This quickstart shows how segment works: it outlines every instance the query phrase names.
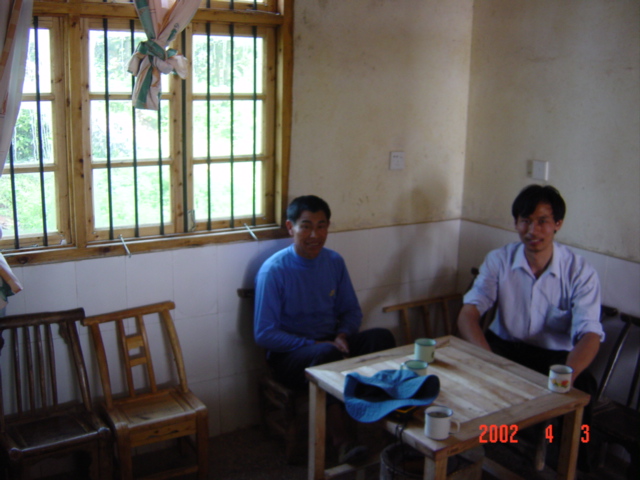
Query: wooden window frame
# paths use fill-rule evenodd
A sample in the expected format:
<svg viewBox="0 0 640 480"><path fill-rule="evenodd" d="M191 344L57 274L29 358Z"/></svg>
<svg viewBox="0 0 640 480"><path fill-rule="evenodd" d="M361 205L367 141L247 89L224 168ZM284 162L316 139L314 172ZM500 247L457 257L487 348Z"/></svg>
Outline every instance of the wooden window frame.
<svg viewBox="0 0 640 480"><path fill-rule="evenodd" d="M187 31L191 31L203 22L255 26L259 28L272 27L274 32L275 70L272 75L276 78L273 95L275 117L271 120L275 134L269 141L273 141L270 176L266 181L272 182L269 197L271 217L265 222L258 222L249 230L241 223L231 228L204 231L200 228L193 232L180 232L126 239L126 251L121 239L106 240L92 236L91 201L91 171L88 110L89 103L87 72L78 56L85 54L87 42L83 39L88 24L96 19L138 19L134 6L126 0L117 0L113 3L104 3L100 0L35 0L33 16L52 18L51 24L60 26L60 31L53 29L71 54L62 55L53 63L64 66L63 80L53 94L60 108L55 111L64 111L61 130L54 135L65 135L64 152L57 152L57 158L61 159L57 167L60 175L58 196L60 209L59 216L62 231L67 228L59 245L41 247L13 249L9 244L2 245L4 255L10 264L19 265L78 260L86 258L116 256L162 250L236 241L247 241L286 237L288 232L283 228L286 205L291 133L293 49L293 0L269 0L258 2L257 9L253 10L253 3L234 2L234 11L230 10L230 2L204 0ZM180 150L182 144L174 141L182 133L174 132L173 144ZM187 98L187 118L190 118L190 98ZM181 161L175 161L174 170L181 167ZM181 101L178 94L174 99L179 105ZM192 175L190 171L187 180L192 182ZM53 117L59 120L61 114L57 113ZM179 205L178 209L185 210L184 205ZM180 105L173 111L180 111Z"/></svg>

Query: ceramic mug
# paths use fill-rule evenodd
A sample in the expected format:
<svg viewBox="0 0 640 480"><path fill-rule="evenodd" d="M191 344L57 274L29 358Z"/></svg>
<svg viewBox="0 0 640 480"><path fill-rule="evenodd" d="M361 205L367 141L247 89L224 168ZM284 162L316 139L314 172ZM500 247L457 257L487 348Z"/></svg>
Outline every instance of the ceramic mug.
<svg viewBox="0 0 640 480"><path fill-rule="evenodd" d="M572 367L558 364L550 366L548 381L548 389L557 393L566 393L570 391L571 387L571 382L573 371Z"/></svg>
<svg viewBox="0 0 640 480"><path fill-rule="evenodd" d="M428 363L424 361L420 360L408 360L401 364L401 369L404 369L412 371L421 376L426 376L427 374Z"/></svg>
<svg viewBox="0 0 640 480"><path fill-rule="evenodd" d="M430 363L434 362L436 344L436 340L428 338L420 338L415 341L414 346L414 358L417 360L421 360Z"/></svg>
<svg viewBox="0 0 640 480"><path fill-rule="evenodd" d="M447 407L441 406L430 406L425 411L425 418L424 435L432 439L439 440L444 440L448 438L450 433L457 433L460 429L460 423L456 420L452 419L453 414L453 410Z"/></svg>

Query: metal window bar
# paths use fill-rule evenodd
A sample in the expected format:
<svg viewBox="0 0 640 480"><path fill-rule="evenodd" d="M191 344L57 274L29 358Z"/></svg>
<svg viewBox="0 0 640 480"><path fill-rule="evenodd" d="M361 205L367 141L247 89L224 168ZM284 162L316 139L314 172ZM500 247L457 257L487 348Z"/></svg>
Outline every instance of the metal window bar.
<svg viewBox="0 0 640 480"><path fill-rule="evenodd" d="M211 225L212 207L211 203L212 199L211 184L211 72L211 31L210 24L206 23L207 45L207 93L206 97L207 101L207 203L208 207L207 218L207 230L211 230Z"/></svg>
<svg viewBox="0 0 640 480"><path fill-rule="evenodd" d="M20 246L19 228L17 210L17 197L16 193L15 170L14 143L12 142L10 146L9 153L10 175L11 184L12 206L12 211L14 226L14 248L19 250Z"/></svg>
<svg viewBox="0 0 640 480"><path fill-rule="evenodd" d="M188 200L187 164L187 126L186 128L187 110L186 99L187 93L186 80L182 78L181 82L182 104L182 163L183 187L182 191L183 195L183 212L185 212L183 216L183 228L184 232L190 231L189 223ZM181 34L182 48L186 45L186 33L184 29ZM195 230L195 222L192 223Z"/></svg>
<svg viewBox="0 0 640 480"><path fill-rule="evenodd" d="M235 227L234 215L235 213L234 202L234 120L234 102L235 98L234 85L234 61L235 47L234 43L235 33L235 28L233 24L229 24L230 44L230 125L230 204L230 229ZM231 7L233 10L233 0L231 2Z"/></svg>
<svg viewBox="0 0 640 480"><path fill-rule="evenodd" d="M252 26L253 44L253 135L252 158L252 225L256 226L256 174L257 152L257 26ZM256 8L256 4L254 0L254 8Z"/></svg>
<svg viewBox="0 0 640 480"><path fill-rule="evenodd" d="M131 108L133 136L132 140L133 156L133 173L134 181L133 179L134 197L134 218L135 220L134 233L135 238L140 236L139 227L139 202L138 179L137 139L136 110L132 103ZM130 38L131 54L133 55L136 47L135 42L135 37L134 20L130 20ZM132 92L135 87L136 78L131 75L131 82Z"/></svg>
<svg viewBox="0 0 640 480"><path fill-rule="evenodd" d="M158 147L158 152L159 194L159 203L160 225L160 235L164 235L164 229L163 192L163 184L162 161L162 114L161 116L162 108L162 102L160 98L157 114Z"/></svg>
<svg viewBox="0 0 640 480"><path fill-rule="evenodd" d="M43 243L44 247L48 246L47 218L46 207L45 183L44 172L44 158L43 145L41 101L40 82L39 59L38 23L38 16L33 16L35 50L35 76L36 98L37 122L38 146L39 173L40 179L40 190L42 210Z"/></svg>
<svg viewBox="0 0 640 480"><path fill-rule="evenodd" d="M108 20L104 17L103 22L104 48L104 88L105 92L104 96L105 104L105 120L106 124L105 133L106 148L107 180L108 209L109 211L109 239L114 240L113 209L112 186L111 152L110 147L111 143L110 138L110 112L109 89L109 76L108 53Z"/></svg>

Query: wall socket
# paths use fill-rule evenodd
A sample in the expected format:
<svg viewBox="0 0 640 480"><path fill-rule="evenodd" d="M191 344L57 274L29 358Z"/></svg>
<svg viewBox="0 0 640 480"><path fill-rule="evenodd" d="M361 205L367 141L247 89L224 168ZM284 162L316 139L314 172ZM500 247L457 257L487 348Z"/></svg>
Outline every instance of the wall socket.
<svg viewBox="0 0 640 480"><path fill-rule="evenodd" d="M404 152L400 151L390 151L389 166L389 170L401 170L405 168L405 163Z"/></svg>
<svg viewBox="0 0 640 480"><path fill-rule="evenodd" d="M527 160L527 176L535 180L548 181L549 173L549 161L533 160Z"/></svg>

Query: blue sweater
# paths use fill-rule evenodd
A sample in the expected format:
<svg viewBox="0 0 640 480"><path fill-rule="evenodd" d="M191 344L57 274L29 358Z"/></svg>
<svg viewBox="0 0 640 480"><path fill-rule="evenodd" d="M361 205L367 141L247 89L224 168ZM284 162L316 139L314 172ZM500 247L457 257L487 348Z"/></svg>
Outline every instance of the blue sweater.
<svg viewBox="0 0 640 480"><path fill-rule="evenodd" d="M344 261L337 252L324 248L315 259L309 260L296 254L293 244L271 256L261 267L256 277L254 334L257 344L270 351L283 352L292 351L306 345L314 344L316 340L334 339L338 333L355 334L361 325L362 313Z"/></svg>

